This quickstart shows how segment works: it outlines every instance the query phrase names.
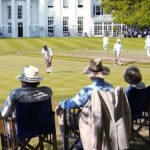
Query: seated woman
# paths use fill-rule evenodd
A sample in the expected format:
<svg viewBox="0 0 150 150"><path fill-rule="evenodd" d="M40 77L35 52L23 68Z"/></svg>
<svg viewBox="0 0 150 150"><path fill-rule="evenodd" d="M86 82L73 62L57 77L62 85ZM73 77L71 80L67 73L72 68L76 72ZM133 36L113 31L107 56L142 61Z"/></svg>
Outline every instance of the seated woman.
<svg viewBox="0 0 150 150"><path fill-rule="evenodd" d="M125 91L128 96L129 91L133 88L132 87L138 88L136 89L141 89L146 87L144 83L142 81L142 76L139 69L137 67L133 66L132 66L128 68L127 68L124 73L124 79L129 85L125 90Z"/></svg>

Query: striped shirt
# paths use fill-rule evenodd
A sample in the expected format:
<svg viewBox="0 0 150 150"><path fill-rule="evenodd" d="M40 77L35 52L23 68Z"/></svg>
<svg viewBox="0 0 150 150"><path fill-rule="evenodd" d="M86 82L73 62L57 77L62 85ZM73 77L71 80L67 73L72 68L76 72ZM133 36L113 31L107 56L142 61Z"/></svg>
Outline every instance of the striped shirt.
<svg viewBox="0 0 150 150"><path fill-rule="evenodd" d="M98 78L100 79L95 79L93 82L93 84L87 86L81 89L77 95L75 97L68 99L65 100L60 102L59 105L63 108L67 108L82 107L84 106L90 97L92 93L93 90L96 89L106 91L112 91L113 93L114 89L112 85L104 81L104 79L102 79Z"/></svg>
<svg viewBox="0 0 150 150"><path fill-rule="evenodd" d="M50 98L52 95L52 90L48 87L40 86L42 87L30 88L32 87L22 88L18 88L11 91L5 102L0 111L1 112L1 116L3 117L7 117L13 115L15 115L15 105L18 100L24 102L22 101L27 102L35 102L44 100Z"/></svg>

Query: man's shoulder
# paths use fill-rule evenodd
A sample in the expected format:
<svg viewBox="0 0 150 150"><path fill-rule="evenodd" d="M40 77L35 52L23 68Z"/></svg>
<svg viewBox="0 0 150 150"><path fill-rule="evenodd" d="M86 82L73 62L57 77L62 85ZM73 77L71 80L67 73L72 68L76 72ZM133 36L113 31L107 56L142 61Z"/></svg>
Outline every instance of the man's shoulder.
<svg viewBox="0 0 150 150"><path fill-rule="evenodd" d="M14 93L26 91L47 91L49 93L50 92L51 94L52 90L50 87L46 86L38 86L40 87L32 88L17 88L12 90L11 93Z"/></svg>
<svg viewBox="0 0 150 150"><path fill-rule="evenodd" d="M50 87L46 86L41 86L36 88L38 89L36 90L41 90L52 91L52 89Z"/></svg>
<svg viewBox="0 0 150 150"><path fill-rule="evenodd" d="M44 53L44 49L42 48L41 52Z"/></svg>
<svg viewBox="0 0 150 150"><path fill-rule="evenodd" d="M52 48L48 47L48 50L51 51L51 49Z"/></svg>

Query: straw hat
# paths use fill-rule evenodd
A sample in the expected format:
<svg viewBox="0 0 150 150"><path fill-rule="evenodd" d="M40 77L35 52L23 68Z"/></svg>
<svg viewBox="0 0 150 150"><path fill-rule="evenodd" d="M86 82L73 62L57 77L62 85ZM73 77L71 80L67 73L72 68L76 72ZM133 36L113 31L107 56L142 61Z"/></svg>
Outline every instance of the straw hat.
<svg viewBox="0 0 150 150"><path fill-rule="evenodd" d="M41 81L43 78L39 76L39 72L38 68L37 68L33 66L27 66L23 68L21 75L17 75L19 76L15 77L21 81L32 83L35 83Z"/></svg>
<svg viewBox="0 0 150 150"><path fill-rule="evenodd" d="M109 75L110 71L110 69L109 68L102 65L102 60L100 58L96 58L91 60L90 61L89 67L88 65L87 67L83 69L83 73L90 77L96 77L103 78L107 75Z"/></svg>

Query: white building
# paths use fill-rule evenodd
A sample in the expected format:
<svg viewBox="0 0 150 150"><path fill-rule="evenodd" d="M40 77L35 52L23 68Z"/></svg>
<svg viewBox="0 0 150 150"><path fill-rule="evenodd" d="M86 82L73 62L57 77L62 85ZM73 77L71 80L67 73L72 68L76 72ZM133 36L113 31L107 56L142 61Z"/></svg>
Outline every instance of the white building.
<svg viewBox="0 0 150 150"><path fill-rule="evenodd" d="M104 14L103 10L100 6L100 2L96 0L0 0L0 36L3 37L41 37L54 36L58 37L65 36L79 36L83 35L94 36L102 36L107 32L111 35L113 35L113 31L114 27L112 26L117 26L117 35L121 35L124 27L126 27L121 24L113 24L113 18L109 15Z"/></svg>

